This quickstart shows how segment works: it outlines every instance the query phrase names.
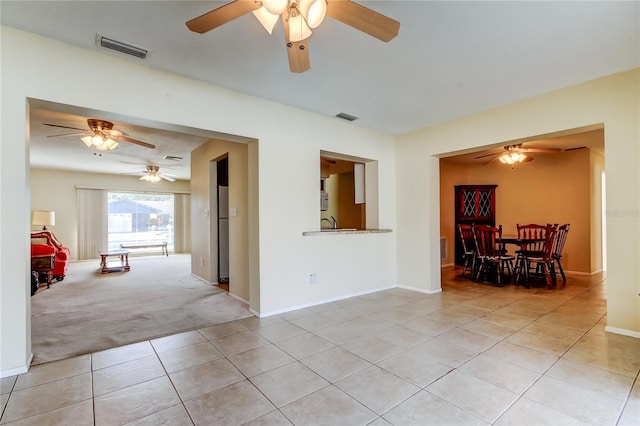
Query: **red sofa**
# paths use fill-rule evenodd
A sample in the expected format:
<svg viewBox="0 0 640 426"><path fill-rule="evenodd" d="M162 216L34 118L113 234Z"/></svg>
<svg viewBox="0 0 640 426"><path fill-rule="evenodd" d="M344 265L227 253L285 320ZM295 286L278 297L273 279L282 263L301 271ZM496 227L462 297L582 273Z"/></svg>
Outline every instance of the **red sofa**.
<svg viewBox="0 0 640 426"><path fill-rule="evenodd" d="M58 281L62 281L66 275L70 254L70 250L59 242L51 231L47 230L35 231L31 233L31 256L54 254L55 256L55 264L52 273L52 278Z"/></svg>

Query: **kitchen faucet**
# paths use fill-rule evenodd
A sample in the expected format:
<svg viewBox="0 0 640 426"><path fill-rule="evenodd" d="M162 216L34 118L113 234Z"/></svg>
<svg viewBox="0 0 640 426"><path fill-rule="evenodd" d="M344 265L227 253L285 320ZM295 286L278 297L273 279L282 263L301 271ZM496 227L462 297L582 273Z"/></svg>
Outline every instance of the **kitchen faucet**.
<svg viewBox="0 0 640 426"><path fill-rule="evenodd" d="M330 219L326 218L322 218L321 221L327 221L330 225L332 229L337 229L337 221L332 215L331 218L333 221L333 223Z"/></svg>

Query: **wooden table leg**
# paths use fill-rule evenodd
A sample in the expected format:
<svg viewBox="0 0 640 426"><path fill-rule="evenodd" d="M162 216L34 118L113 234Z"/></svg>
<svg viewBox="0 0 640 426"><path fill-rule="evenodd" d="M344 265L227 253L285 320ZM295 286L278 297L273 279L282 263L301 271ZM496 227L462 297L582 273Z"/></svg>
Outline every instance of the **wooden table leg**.
<svg viewBox="0 0 640 426"><path fill-rule="evenodd" d="M124 271L129 271L130 269L130 267L128 261L128 254L127 252L124 256L125 265L124 267Z"/></svg>

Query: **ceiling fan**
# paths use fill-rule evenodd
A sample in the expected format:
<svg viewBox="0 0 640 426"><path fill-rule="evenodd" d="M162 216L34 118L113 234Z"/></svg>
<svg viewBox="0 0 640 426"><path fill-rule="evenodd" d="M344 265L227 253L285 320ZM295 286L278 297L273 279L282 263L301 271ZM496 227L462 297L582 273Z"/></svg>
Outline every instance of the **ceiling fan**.
<svg viewBox="0 0 640 426"><path fill-rule="evenodd" d="M381 40L387 42L397 36L400 26L399 22L349 0L235 0L229 3L191 20L186 23L187 27L192 31L202 34L216 28L248 13L252 12L270 34L281 14L284 28L290 71L296 73L301 73L310 69L309 54L307 39L312 34L312 29L317 27L327 15L352 27Z"/></svg>
<svg viewBox="0 0 640 426"><path fill-rule="evenodd" d="M147 165L145 170L140 172L136 172L136 174L142 173L144 175L138 180L142 180L154 183L158 182L163 179L171 182L175 182L175 175L166 174L159 172L159 165Z"/></svg>
<svg viewBox="0 0 640 426"><path fill-rule="evenodd" d="M519 144L504 146L504 151L502 152L483 155L473 158L478 159L492 157L489 161L484 162L482 165L486 165L497 159L503 164L516 165L535 160L527 153L555 153L563 151L559 148L539 148L533 147L529 148L525 147L524 148L522 143Z"/></svg>
<svg viewBox="0 0 640 426"><path fill-rule="evenodd" d="M104 120L88 118L87 121L89 129L84 129L73 127L47 123L42 123L48 126L82 131L82 133L74 133L54 135L50 135L51 138L56 137L84 135L81 139L88 147L94 146L99 150L112 150L118 147L118 141L131 143L151 149L155 149L155 145L128 137L124 132L113 129L114 123Z"/></svg>

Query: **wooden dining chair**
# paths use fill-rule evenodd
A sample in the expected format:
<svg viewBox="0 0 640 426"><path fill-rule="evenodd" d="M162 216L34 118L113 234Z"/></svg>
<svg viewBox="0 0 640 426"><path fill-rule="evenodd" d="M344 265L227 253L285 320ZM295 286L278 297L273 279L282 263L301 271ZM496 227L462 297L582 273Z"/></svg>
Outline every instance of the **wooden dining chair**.
<svg viewBox="0 0 640 426"><path fill-rule="evenodd" d="M477 270L475 279L479 281L482 274L484 273L485 281L488 281L488 275L489 269L495 270L497 285L502 288L502 281L501 277L504 273L506 267L510 275L513 275L513 264L514 256L504 254L502 250L502 244L501 240L502 234L502 227L492 227L488 225L473 225L473 232L476 250L476 258L479 263Z"/></svg>
<svg viewBox="0 0 640 426"><path fill-rule="evenodd" d="M468 276L473 277L475 270L476 255L475 244L473 234L473 229L472 225L464 224L459 224L458 229L462 244L464 253L463 254L463 268L462 275L468 274Z"/></svg>
<svg viewBox="0 0 640 426"><path fill-rule="evenodd" d="M518 240L531 240L525 244L522 244L520 249L515 252L516 256L515 269L516 282L519 282L524 275L525 285L530 288L528 280L530 272L542 272L536 264L536 271L524 270L532 264L526 260L529 257L540 257L544 254L546 238L549 229L557 227L557 225L546 224L547 225L537 224L528 224L524 225L516 224Z"/></svg>
<svg viewBox="0 0 640 426"><path fill-rule="evenodd" d="M554 260L553 253L554 243L558 229L554 226L548 226L545 237L544 249L540 252L535 254L529 253L523 260L525 263L524 267L525 279L527 283L527 287L529 287L529 272L535 264L534 270L538 270L538 266L541 269L544 276L547 288L550 289L556 285L556 280L554 266L555 258Z"/></svg>
<svg viewBox="0 0 640 426"><path fill-rule="evenodd" d="M563 224L557 228L557 231L553 245L552 256L554 260L558 267L558 269L564 282L566 282L566 279L563 268L561 264L562 254L568 235L570 224Z"/></svg>

